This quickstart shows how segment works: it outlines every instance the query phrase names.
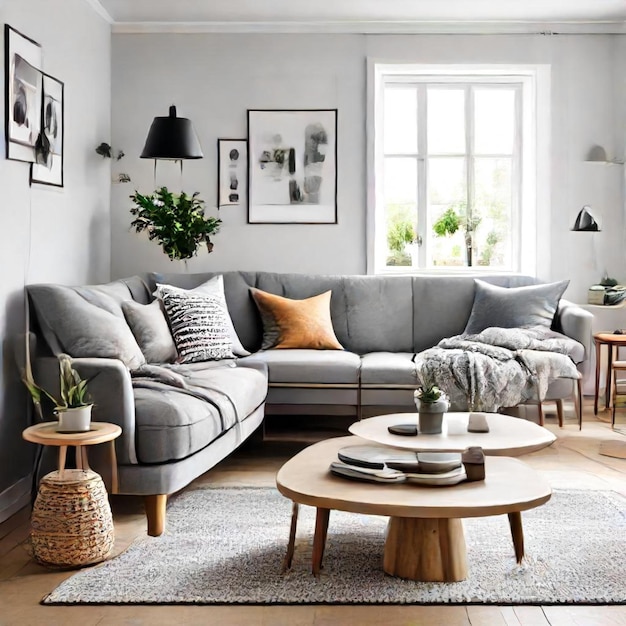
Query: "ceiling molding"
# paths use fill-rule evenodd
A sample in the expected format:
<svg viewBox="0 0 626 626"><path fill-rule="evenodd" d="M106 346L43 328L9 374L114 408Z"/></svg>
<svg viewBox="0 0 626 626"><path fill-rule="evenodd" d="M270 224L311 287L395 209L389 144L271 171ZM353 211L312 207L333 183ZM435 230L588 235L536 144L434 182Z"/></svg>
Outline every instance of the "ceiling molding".
<svg viewBox="0 0 626 626"><path fill-rule="evenodd" d="M549 34L626 34L626 21L555 22L519 21L465 21L461 22L443 21L342 21L272 22L113 22L112 33L134 34L159 33L192 34L209 33L275 33L296 34L300 33L333 34ZM86 0L91 4L100 5L98 0Z"/></svg>
<svg viewBox="0 0 626 626"><path fill-rule="evenodd" d="M113 19L109 13L102 5L99 0L85 0L88 5L101 17L110 24L114 23Z"/></svg>

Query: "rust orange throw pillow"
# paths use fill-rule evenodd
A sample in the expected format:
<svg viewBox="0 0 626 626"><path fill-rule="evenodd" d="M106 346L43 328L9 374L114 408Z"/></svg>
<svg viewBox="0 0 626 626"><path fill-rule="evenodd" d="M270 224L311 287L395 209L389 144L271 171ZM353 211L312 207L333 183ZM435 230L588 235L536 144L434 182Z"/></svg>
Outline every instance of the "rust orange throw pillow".
<svg viewBox="0 0 626 626"><path fill-rule="evenodd" d="M268 293L258 289L251 288L252 295L260 312L264 328L262 349L274 348L279 349L328 349L343 350L342 346L337 339L333 328L330 313L331 290L312 297L300 300L291 299Z"/></svg>

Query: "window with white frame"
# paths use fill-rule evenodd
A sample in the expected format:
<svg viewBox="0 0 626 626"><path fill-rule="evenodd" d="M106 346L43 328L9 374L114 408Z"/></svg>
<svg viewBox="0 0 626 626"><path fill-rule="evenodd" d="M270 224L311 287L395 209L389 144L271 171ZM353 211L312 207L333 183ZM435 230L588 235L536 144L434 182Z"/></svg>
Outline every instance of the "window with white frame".
<svg viewBox="0 0 626 626"><path fill-rule="evenodd" d="M520 271L524 240L534 239L533 222L523 211L535 211L531 180L533 171L534 105L532 75L485 69L481 72L438 74L434 69L412 72L385 65L378 70L374 101L375 139L374 143L375 193L374 204L375 272L384 272L425 270Z"/></svg>

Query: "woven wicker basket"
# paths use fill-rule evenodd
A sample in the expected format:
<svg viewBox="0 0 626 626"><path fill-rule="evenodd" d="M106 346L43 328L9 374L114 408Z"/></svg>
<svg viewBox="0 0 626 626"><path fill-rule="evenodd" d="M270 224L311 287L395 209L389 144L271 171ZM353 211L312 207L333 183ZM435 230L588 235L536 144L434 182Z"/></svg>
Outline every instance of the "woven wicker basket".
<svg viewBox="0 0 626 626"><path fill-rule="evenodd" d="M31 519L31 542L34 556L41 564L67 567L76 567L100 562L108 556L114 544L114 530L112 516L106 489L100 475L90 470L70 470L65 471L61 480L57 471L49 473L41 480Z"/></svg>

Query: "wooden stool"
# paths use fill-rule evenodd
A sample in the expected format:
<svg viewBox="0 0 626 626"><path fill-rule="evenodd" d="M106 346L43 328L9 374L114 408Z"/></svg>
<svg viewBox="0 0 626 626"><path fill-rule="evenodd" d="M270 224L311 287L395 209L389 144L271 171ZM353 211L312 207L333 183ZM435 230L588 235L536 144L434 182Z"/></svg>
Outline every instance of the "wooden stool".
<svg viewBox="0 0 626 626"><path fill-rule="evenodd" d="M111 552L114 542L114 529L112 515L105 486L100 475L90 470L79 470L65 469L61 478L58 471L50 472L41 480L31 519L31 542L35 558L43 564L64 567L79 567L103 561Z"/></svg>
<svg viewBox="0 0 626 626"><path fill-rule="evenodd" d="M613 386L612 391L612 427L616 426L615 425L615 421L616 403L618 394L617 387L617 371L626 371L626 361L613 361L611 365L612 373Z"/></svg>
<svg viewBox="0 0 626 626"><path fill-rule="evenodd" d="M614 377L612 377L614 348L617 356L619 357L619 348L626 346L626 334L621 334L617 335L610 332L602 332L593 334L593 339L595 346L596 356L595 379L594 408L594 415L597 415L598 411L599 388L601 364L601 349L603 345L607 346L608 354L605 394L605 409L609 409L609 403L612 396L611 382Z"/></svg>

